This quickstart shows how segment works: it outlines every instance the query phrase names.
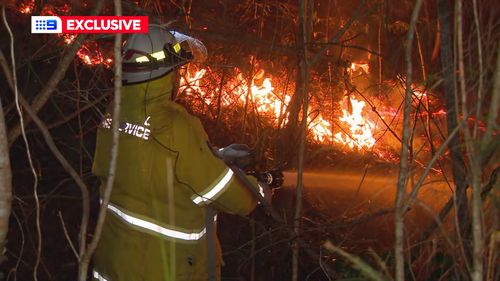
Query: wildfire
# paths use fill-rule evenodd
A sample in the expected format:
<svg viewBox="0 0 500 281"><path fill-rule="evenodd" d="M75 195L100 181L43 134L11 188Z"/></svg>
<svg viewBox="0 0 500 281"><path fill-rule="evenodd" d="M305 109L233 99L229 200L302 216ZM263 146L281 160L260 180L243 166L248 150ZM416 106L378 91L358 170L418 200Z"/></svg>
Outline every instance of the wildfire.
<svg viewBox="0 0 500 281"><path fill-rule="evenodd" d="M68 45L72 44L76 38L76 35L74 34L61 34L63 35L59 35L59 37L62 37L65 44Z"/></svg>
<svg viewBox="0 0 500 281"><path fill-rule="evenodd" d="M344 105L342 111L343 115L340 119L343 130L333 135L331 122L328 121L319 113L314 119L308 118L308 127L312 135L313 140L320 143L331 143L332 139L336 143L342 144L351 149L372 149L376 142L374 135L375 125L364 114L365 102L352 97L345 99ZM244 105L247 100L258 113L272 119L275 125L278 119L283 118L287 107L291 97L281 92L277 92L272 82L272 77L264 77L263 73L260 72L252 79L249 93L248 80L240 73L226 83L222 90L220 101L222 106L230 106L235 104ZM191 96L197 96L201 98L205 104L209 105L214 102L215 96L202 87L201 83L210 70L208 69L202 69L192 72L187 71L181 78L179 92ZM220 93L221 89L220 87L215 91Z"/></svg>
<svg viewBox="0 0 500 281"><path fill-rule="evenodd" d="M270 78L265 78L261 84L257 86L255 79L252 82L251 91L252 95L250 97L252 102L255 106L256 110L261 113L268 113L273 114L274 118L279 118L283 114L286 107L291 98L287 95L282 95L285 97L284 101L280 100L275 92ZM246 83L240 83L240 90L244 90ZM244 102L246 94L242 94L240 97L241 101ZM239 77L240 79L243 77Z"/></svg>
<svg viewBox="0 0 500 281"><path fill-rule="evenodd" d="M323 143L330 142L332 135L331 127L331 123L324 119L323 118L320 113L312 122L309 120L309 127L311 130L313 134L313 139L318 142Z"/></svg>
<svg viewBox="0 0 500 281"><path fill-rule="evenodd" d="M204 68L193 71L187 71L181 76L179 92L191 97L195 97L204 105L216 105L226 108L242 106L268 121L275 127L281 126L288 121L287 114L287 108L291 98L280 86L283 79L266 74L264 69L260 69L250 78L237 68L234 68L234 74L224 78L212 72L210 68ZM384 151L383 145L375 144L380 137L380 132L376 131L376 119L370 119L365 109L365 102L351 95L343 100L341 107L342 115L339 119L339 128L337 132L333 131L331 120L324 119L320 112L307 119L309 132L312 141L325 144L337 143L347 150L369 150L385 159L395 159L389 151ZM105 55L106 48L101 46L98 42L89 40L84 42L76 54L80 61L85 65L92 66L102 65L107 68L111 67L113 59ZM56 5L44 2L40 15L69 15L72 7L68 4ZM347 71L353 78L355 73L361 76L370 74L370 65L365 61L353 62L347 67ZM398 109L382 104L377 105L378 118L383 118L383 122L394 119L400 114ZM429 111L429 100L433 97L428 95L425 89L412 85L414 103L424 103ZM35 8L35 1L24 0L20 3L17 9L18 13L25 14L31 14ZM59 34L60 44L70 45L75 41L77 34ZM436 112L431 112L432 116L442 116L447 113L442 109ZM399 76L395 81L404 82L404 76ZM418 114L428 114L426 110ZM222 81L219 86L216 81ZM140 1L134 1L137 5ZM83 1L84 6L88 5Z"/></svg>
<svg viewBox="0 0 500 281"><path fill-rule="evenodd" d="M365 117L363 115L363 109L365 105L365 101L359 101L353 97L351 97L345 101L342 111L343 115L339 120L343 122L348 128L348 132L339 132L334 135L334 141L348 146L352 149L372 148L375 144L376 141L373 135L374 124Z"/></svg>
<svg viewBox="0 0 500 281"><path fill-rule="evenodd" d="M103 54L99 49L99 45L94 41L90 41L82 44L80 48L77 52L78 58L86 65L92 66L103 65L108 69L112 64L112 58L105 58ZM66 3L61 5L54 5L50 3L45 3L41 12L41 15L49 15L47 16L62 15L68 14L72 11L70 5ZM31 14L35 6L35 1L26 1L18 5L17 12L24 14ZM72 44L76 38L76 34L58 34L58 35L66 45Z"/></svg>
<svg viewBox="0 0 500 281"><path fill-rule="evenodd" d="M94 41L90 41L83 44L76 54L81 60L84 64L92 66L103 65L108 69L112 64L112 58L105 58L99 48L98 44Z"/></svg>
<svg viewBox="0 0 500 281"><path fill-rule="evenodd" d="M200 83L201 79L205 74L207 71L206 69L202 69L198 71L197 71L193 74L192 74L188 71L183 75L181 75L179 91L181 93L185 93L189 95L193 95L198 94L200 95L202 99L205 99L205 91L200 87ZM212 103L211 102L210 98L205 101L208 104Z"/></svg>
<svg viewBox="0 0 500 281"><path fill-rule="evenodd" d="M351 71L354 72L361 70L368 74L369 72L369 64L367 63L360 63L352 62L350 68Z"/></svg>
<svg viewBox="0 0 500 281"><path fill-rule="evenodd" d="M31 1L27 3L21 3L18 9L19 12L23 14L31 14L33 10L34 6L34 1Z"/></svg>
<svg viewBox="0 0 500 281"><path fill-rule="evenodd" d="M252 79L250 89L248 86L248 82L240 71L236 68L237 75L221 88L217 88L216 92L222 92L220 102L222 106L230 106L234 104L244 104L248 101L257 112L272 117L275 121L284 115L285 110L291 98L287 95L283 93L276 93L275 88L272 83L271 78L264 78L258 74ZM197 96L201 98L205 104L209 105L213 103L216 97L212 94L207 92L200 84L209 70L210 69L201 69L192 73L188 71L181 76L179 92L191 96Z"/></svg>

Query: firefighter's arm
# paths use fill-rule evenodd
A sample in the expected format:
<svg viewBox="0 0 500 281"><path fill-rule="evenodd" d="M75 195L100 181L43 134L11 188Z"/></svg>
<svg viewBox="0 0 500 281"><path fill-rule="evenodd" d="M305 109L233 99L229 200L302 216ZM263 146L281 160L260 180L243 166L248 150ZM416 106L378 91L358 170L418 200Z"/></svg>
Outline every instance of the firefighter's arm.
<svg viewBox="0 0 500 281"><path fill-rule="evenodd" d="M218 149L213 149L216 156L224 161L233 171L239 183L246 187L259 202L265 205L270 205L272 198L272 188L279 188L283 183L283 173L279 170L274 170L263 172L257 172L254 170L255 166L255 161L253 156L253 152L246 144L232 144L226 147ZM248 176L249 173L253 176Z"/></svg>
<svg viewBox="0 0 500 281"><path fill-rule="evenodd" d="M207 169L214 171L209 177L214 179L209 187L195 195L193 201L199 205L206 205L210 204L219 210L227 213L234 214L246 215L254 209L258 200L251 189L259 190L259 186L256 178L250 176L242 175L247 179L243 182L241 179L241 173L235 172L235 167L232 168L225 163L220 154L223 150L214 149L207 141L205 146L209 149L203 150L201 157L208 166Z"/></svg>
<svg viewBox="0 0 500 281"><path fill-rule="evenodd" d="M244 175L247 183L252 183L246 185L241 181L233 170L221 159L219 154L209 145L207 137L199 120L194 118L189 117L184 120L189 120L188 124L184 124L174 137L177 140L176 145L182 151L179 155L177 170L181 181L188 183L193 192L190 199L195 204L201 207L211 205L217 209L227 213L245 215L251 212L257 204L257 199L253 192L252 188L259 191L259 186L255 177Z"/></svg>

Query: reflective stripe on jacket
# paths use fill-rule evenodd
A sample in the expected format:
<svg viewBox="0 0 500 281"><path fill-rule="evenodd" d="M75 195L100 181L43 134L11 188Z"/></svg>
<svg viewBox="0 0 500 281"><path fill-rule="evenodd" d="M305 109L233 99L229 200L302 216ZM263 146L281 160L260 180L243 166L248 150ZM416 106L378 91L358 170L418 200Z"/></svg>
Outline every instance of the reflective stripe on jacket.
<svg viewBox="0 0 500 281"><path fill-rule="evenodd" d="M149 280L207 280L207 237L205 221L206 207L209 203L217 210L235 214L247 214L256 206L256 201L225 164L213 154L207 143L207 137L199 120L188 113L182 106L170 101L173 73L153 81L123 87L120 123L120 139L116 175L103 233L94 257L95 271L94 278L98 280L118 281ZM111 144L111 117L106 115L98 130L93 170L104 185L108 173ZM222 261L218 241L212 241L216 244L217 256L216 265L220 267Z"/></svg>

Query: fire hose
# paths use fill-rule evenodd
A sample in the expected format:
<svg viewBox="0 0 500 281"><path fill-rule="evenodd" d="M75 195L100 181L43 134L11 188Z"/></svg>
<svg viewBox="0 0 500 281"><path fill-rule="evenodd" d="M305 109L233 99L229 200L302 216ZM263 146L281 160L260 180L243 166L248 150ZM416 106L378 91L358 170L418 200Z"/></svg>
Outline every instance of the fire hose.
<svg viewBox="0 0 500 281"><path fill-rule="evenodd" d="M286 225L287 223L273 207L270 200L266 200L253 183L249 180L248 175L253 175L259 182L263 182L268 184L270 188L277 188L283 184L283 174L281 170L277 169L264 172L258 172L253 169L247 170L246 168L254 166L251 158L252 154L248 153L249 149L248 146L236 144L237 145L230 145L228 148L232 147L238 149L246 150L247 153L242 152L241 150L233 155L233 157L224 154L226 148L222 148L214 151L231 169L240 181L257 200L271 218L278 223ZM301 246L309 257L315 260L318 258L319 254L312 250L310 246L300 238L292 228L284 227L290 237L290 241L296 241L296 247ZM335 271L327 264L322 264L326 271L331 273Z"/></svg>
<svg viewBox="0 0 500 281"><path fill-rule="evenodd" d="M262 205L266 200L261 191L256 189L254 185L248 180L247 175L250 175L255 177L259 183L259 188L274 189L279 188L283 184L284 178L281 169L275 169L262 172L255 169L255 160L253 151L245 144L232 144L226 147L218 149L214 149L214 153L220 158L232 169L235 174L250 191ZM269 202L265 205L270 205Z"/></svg>

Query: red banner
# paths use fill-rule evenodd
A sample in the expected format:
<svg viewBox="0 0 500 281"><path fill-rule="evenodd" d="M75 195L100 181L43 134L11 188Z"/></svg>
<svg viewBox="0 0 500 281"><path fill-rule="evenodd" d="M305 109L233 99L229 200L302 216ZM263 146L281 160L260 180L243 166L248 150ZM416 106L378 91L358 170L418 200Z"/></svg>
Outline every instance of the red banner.
<svg viewBox="0 0 500 281"><path fill-rule="evenodd" d="M62 22L62 33L76 34L79 33L148 33L148 16L59 16Z"/></svg>

